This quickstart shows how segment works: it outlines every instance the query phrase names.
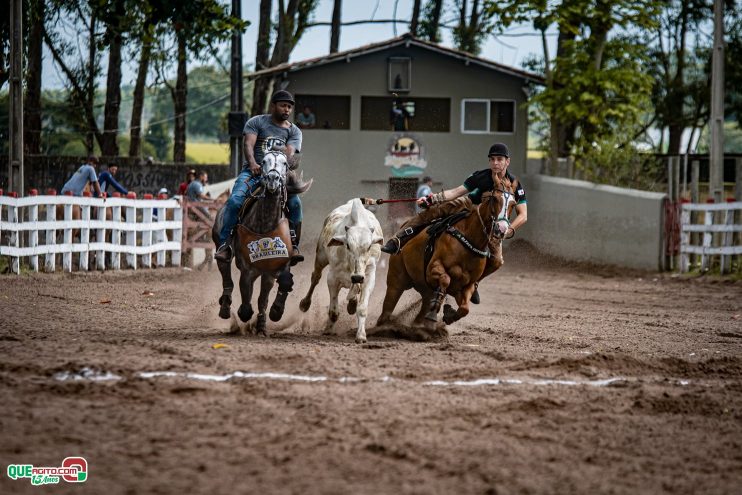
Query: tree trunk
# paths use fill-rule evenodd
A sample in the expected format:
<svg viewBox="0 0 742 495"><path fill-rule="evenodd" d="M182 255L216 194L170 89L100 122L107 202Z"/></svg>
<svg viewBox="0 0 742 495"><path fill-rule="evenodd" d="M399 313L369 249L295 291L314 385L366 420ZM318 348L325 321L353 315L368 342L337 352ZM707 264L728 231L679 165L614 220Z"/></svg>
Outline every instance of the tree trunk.
<svg viewBox="0 0 742 495"><path fill-rule="evenodd" d="M120 19L125 15L123 1L117 1L114 8L113 21L107 25L107 33L106 38L109 42L109 55L107 79L106 100L104 110L104 119L103 140L101 144L101 155L109 157L118 156L119 150L117 142L118 122L121 100L121 56L123 37Z"/></svg>
<svg viewBox="0 0 742 495"><path fill-rule="evenodd" d="M431 17L429 21L430 25L428 36L429 41L435 43L439 43L441 40L439 34L440 18L443 4L443 0L433 0L433 7L431 13Z"/></svg>
<svg viewBox="0 0 742 495"><path fill-rule="evenodd" d="M94 114L94 105L95 85L97 61L97 51L95 37L95 32L97 21L94 11L90 19L89 29L88 66L85 97L86 115L89 128L85 136L85 143L88 154L93 154L94 148L94 139L97 139L99 146L102 146L102 137L98 131L97 123Z"/></svg>
<svg viewBox="0 0 742 495"><path fill-rule="evenodd" d="M342 0L335 0L334 5L332 17L331 36L330 49L330 53L337 53L339 48L340 31ZM417 0L418 5L420 0Z"/></svg>
<svg viewBox="0 0 742 495"><path fill-rule="evenodd" d="M26 80L26 90L24 106L24 130L25 152L29 154L41 154L41 132L42 128L41 115L41 96L42 62L43 31L45 12L44 0L33 0L29 6L30 31L28 38L28 62Z"/></svg>
<svg viewBox="0 0 742 495"><path fill-rule="evenodd" d="M412 15L410 24L409 28L410 34L414 37L418 37L418 31L420 12L421 4L421 0L414 0Z"/></svg>
<svg viewBox="0 0 742 495"><path fill-rule="evenodd" d="M141 124L144 101L144 93L149 66L152 46L152 41L150 37L151 27L147 26L142 42L141 54L136 83L133 95L133 103L130 130L130 138L129 157L135 157L140 156L141 150L141 135L142 128Z"/></svg>
<svg viewBox="0 0 742 495"><path fill-rule="evenodd" d="M680 154L681 142L683 132L685 125L678 123L673 123L668 126L669 134L667 154L672 155L676 155Z"/></svg>
<svg viewBox="0 0 742 495"><path fill-rule="evenodd" d="M261 0L260 5L260 19L256 53L255 72L269 67L270 59L270 41L271 21L270 17L272 6L272 0ZM251 115L256 115L264 113L267 108L268 92L270 88L270 78L261 78L254 81Z"/></svg>
<svg viewBox="0 0 742 495"><path fill-rule="evenodd" d="M181 32L177 34L178 50L178 64L176 85L173 94L175 116L174 125L174 137L173 160L177 163L184 163L186 160L186 121L187 99L187 59L186 36Z"/></svg>

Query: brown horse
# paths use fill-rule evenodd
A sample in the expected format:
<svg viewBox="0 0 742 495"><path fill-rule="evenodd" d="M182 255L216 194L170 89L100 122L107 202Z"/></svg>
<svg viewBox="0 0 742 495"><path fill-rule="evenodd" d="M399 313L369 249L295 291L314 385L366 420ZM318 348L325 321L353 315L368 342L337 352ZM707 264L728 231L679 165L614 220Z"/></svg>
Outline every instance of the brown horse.
<svg viewBox="0 0 742 495"><path fill-rule="evenodd" d="M501 240L507 228L508 200L510 194L500 182L494 192L483 193L481 204L469 208L467 216L453 223L434 241L434 250L429 262L425 264L425 252L429 237L428 231L422 232L406 244L398 255L391 256L387 278L387 290L383 305L383 311L376 325L382 325L388 322L403 292L413 287L422 297L423 303L414 325L425 323L425 327L429 332L435 329L439 311L446 293L454 297L458 307L455 311L448 304L444 309L443 321L448 325L468 315L470 298L483 274L490 254L488 248L492 239Z"/></svg>

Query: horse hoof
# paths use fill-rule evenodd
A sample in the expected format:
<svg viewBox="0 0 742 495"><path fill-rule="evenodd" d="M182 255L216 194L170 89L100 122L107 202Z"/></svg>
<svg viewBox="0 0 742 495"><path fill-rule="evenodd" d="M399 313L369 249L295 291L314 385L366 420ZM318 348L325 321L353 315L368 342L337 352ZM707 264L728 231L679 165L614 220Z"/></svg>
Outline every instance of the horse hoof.
<svg viewBox="0 0 742 495"><path fill-rule="evenodd" d="M355 314L357 307L357 299L352 299L348 301L347 308L348 313L351 315Z"/></svg>
<svg viewBox="0 0 742 495"><path fill-rule="evenodd" d="M302 312L307 312L311 304L311 299L310 299L305 298L300 301L300 303L299 307Z"/></svg>
<svg viewBox="0 0 742 495"><path fill-rule="evenodd" d="M223 319L230 319L230 307L228 306L221 306L219 312L219 317Z"/></svg>
<svg viewBox="0 0 742 495"><path fill-rule="evenodd" d="M339 314L340 313L334 312L329 312L329 318L332 323L334 323L338 320Z"/></svg>
<svg viewBox="0 0 742 495"><path fill-rule="evenodd" d="M365 338L360 338L356 337L355 342L358 344L363 344L367 342L367 339Z"/></svg>
<svg viewBox="0 0 742 495"><path fill-rule="evenodd" d="M269 314L270 320L274 322L279 322L282 317L284 312L284 308L283 305L278 305L274 303L271 308Z"/></svg>
<svg viewBox="0 0 742 495"><path fill-rule="evenodd" d="M446 324L450 324L456 321L456 310L454 310L450 304L445 304L443 310L443 322Z"/></svg>
<svg viewBox="0 0 742 495"><path fill-rule="evenodd" d="M238 313L238 316L242 322L246 322L250 320L253 315L253 310L251 306L252 305L241 305L238 310L237 315Z"/></svg>

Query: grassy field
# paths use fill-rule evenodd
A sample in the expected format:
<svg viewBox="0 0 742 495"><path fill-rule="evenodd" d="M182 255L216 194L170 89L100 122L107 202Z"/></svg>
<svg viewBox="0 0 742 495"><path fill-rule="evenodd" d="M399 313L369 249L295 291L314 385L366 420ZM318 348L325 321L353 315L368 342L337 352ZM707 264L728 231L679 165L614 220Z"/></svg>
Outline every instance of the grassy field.
<svg viewBox="0 0 742 495"><path fill-rule="evenodd" d="M198 142L188 142L186 149L187 157L195 163L204 164L216 164L229 163L229 144Z"/></svg>

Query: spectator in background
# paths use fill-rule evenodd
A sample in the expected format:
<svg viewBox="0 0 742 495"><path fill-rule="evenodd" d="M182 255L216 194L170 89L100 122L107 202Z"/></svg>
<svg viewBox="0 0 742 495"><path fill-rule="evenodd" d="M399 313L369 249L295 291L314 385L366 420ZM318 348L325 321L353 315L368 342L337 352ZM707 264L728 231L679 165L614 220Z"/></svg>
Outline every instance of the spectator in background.
<svg viewBox="0 0 742 495"><path fill-rule="evenodd" d="M408 130L408 122L409 114L403 106L401 100L396 99L394 101L392 109L390 113L390 123L392 130L397 131L404 131Z"/></svg>
<svg viewBox="0 0 742 495"><path fill-rule="evenodd" d="M95 196L100 196L101 191L95 168L98 164L98 159L94 156L90 156L84 164L80 166L72 176L64 185L61 192L63 195L69 191L76 196L81 196L83 192L90 183L95 191Z"/></svg>
<svg viewBox="0 0 742 495"><path fill-rule="evenodd" d="M196 172L194 169L190 169L186 175L186 180L179 185L178 191L178 195L183 196L185 195L188 187L191 183L196 177Z"/></svg>
<svg viewBox="0 0 742 495"><path fill-rule="evenodd" d="M432 177L428 176L423 177L421 185L417 189L416 197L419 199L427 196L432 194L432 190L433 182ZM422 211L422 209L419 204L416 204L416 210L418 213Z"/></svg>
<svg viewBox="0 0 742 495"><path fill-rule="evenodd" d="M163 187L158 192L158 196L164 195L167 197L169 197L169 192L167 188Z"/></svg>
<svg viewBox="0 0 742 495"><path fill-rule="evenodd" d="M302 113L298 114L296 118L296 125L300 128L304 129L309 128L315 128L316 124L316 118L309 105L304 105Z"/></svg>
<svg viewBox="0 0 742 495"><path fill-rule="evenodd" d="M189 201L210 201L211 199L209 195L205 192L204 187L208 181L208 174L204 171L200 171L197 178L188 185L186 192L186 196Z"/></svg>
<svg viewBox="0 0 742 495"><path fill-rule="evenodd" d="M128 192L126 188L125 188L119 183L114 178L117 172L118 168L118 164L109 164L108 169L101 172L98 178L99 183L101 192L107 192L109 186L112 186L115 190L125 196Z"/></svg>

